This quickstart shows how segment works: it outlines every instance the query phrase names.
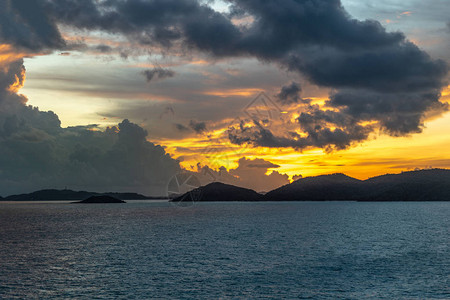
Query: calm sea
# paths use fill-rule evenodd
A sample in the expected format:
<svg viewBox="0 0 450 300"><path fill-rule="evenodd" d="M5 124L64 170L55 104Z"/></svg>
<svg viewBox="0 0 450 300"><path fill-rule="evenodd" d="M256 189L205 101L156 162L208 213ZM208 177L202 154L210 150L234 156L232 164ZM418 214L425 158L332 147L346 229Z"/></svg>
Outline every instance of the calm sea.
<svg viewBox="0 0 450 300"><path fill-rule="evenodd" d="M126 204L90 205L76 205L64 203L0 203L0 299L17 298L139 299L224 298L376 299L450 299L450 202L418 203L299 202L293 203L200 203L188 208L175 207L166 202L130 202Z"/></svg>

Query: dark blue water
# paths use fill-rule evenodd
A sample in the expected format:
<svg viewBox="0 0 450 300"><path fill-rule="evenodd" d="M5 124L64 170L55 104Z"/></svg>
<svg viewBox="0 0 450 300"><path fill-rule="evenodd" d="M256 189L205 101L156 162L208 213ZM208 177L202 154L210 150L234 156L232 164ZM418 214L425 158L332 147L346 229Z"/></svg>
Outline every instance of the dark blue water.
<svg viewBox="0 0 450 300"><path fill-rule="evenodd" d="M166 203L135 202L115 205L28 204L24 203L10 204L0 203L0 298L124 298L128 299L159 298L262 298L359 299L450 299L450 203L357 203L353 202L295 203L201 203L189 208L178 208Z"/></svg>

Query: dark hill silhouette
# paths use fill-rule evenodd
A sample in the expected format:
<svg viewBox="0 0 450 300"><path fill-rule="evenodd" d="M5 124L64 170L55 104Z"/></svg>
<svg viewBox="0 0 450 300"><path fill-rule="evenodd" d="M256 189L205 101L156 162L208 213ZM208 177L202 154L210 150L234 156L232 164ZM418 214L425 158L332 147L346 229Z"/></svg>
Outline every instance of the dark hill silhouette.
<svg viewBox="0 0 450 300"><path fill-rule="evenodd" d="M180 196L171 200L172 202L193 201L258 201L262 200L262 195L250 189L243 188L218 182L214 182L209 184L205 186L202 186Z"/></svg>
<svg viewBox="0 0 450 300"><path fill-rule="evenodd" d="M315 177L308 177L299 179L289 184L271 191L264 195L264 200L271 201L314 201L337 200L343 200L356 199L361 194L362 186L362 181L343 174L322 175Z"/></svg>
<svg viewBox="0 0 450 300"><path fill-rule="evenodd" d="M432 169L430 170L424 170L405 172L398 174L388 174L375 177L362 181L341 174L327 175L300 179L292 183L271 191L264 196L264 200L269 201L321 201L344 200L367 201L450 201L450 170L442 169Z"/></svg>
<svg viewBox="0 0 450 300"><path fill-rule="evenodd" d="M97 204L116 203L126 203L125 201L109 196L101 195L99 196L92 196L84 200L77 202L73 202L71 203L80 204Z"/></svg>
<svg viewBox="0 0 450 300"><path fill-rule="evenodd" d="M251 190L216 182L196 189L172 200L176 202L184 200L189 201L450 201L450 170L442 169L424 170L405 172L398 174L388 174L371 178L363 181L341 174L336 174L302 178L290 184L281 187L262 195Z"/></svg>
<svg viewBox="0 0 450 300"><path fill-rule="evenodd" d="M442 169L431 169L425 170L404 172L400 174L388 174L374 177L364 181L366 192L359 200L364 201L450 201L450 170Z"/></svg>
<svg viewBox="0 0 450 300"><path fill-rule="evenodd" d="M0 200L7 201L41 201L64 200L82 200L87 198L91 196L97 196L104 195L114 197L123 200L140 200L149 199L149 198L140 194L134 193L119 193L111 192L101 193L82 191L75 191L66 189L62 190L51 189L42 190L33 192L28 194L12 195L4 198Z"/></svg>

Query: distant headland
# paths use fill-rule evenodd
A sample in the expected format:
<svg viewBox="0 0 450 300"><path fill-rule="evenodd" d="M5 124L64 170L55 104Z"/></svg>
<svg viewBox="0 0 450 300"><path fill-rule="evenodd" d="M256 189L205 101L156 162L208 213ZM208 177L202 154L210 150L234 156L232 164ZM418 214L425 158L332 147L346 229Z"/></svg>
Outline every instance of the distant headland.
<svg viewBox="0 0 450 300"><path fill-rule="evenodd" d="M116 198L122 200L139 200L158 199L162 199L165 197L148 197L141 194L135 193L129 193L107 192L102 193L85 191L75 191L68 189L59 190L55 189L45 189L26 194L12 195L4 198L0 197L0 201L68 201L83 200L88 198L92 196L108 196Z"/></svg>

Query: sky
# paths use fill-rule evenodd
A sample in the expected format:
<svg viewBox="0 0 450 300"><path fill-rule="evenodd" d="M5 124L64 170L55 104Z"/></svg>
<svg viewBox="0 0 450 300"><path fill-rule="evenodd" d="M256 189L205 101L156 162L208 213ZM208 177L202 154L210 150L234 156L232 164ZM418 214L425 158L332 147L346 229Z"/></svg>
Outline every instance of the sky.
<svg viewBox="0 0 450 300"><path fill-rule="evenodd" d="M164 195L176 174L187 173L198 177L201 183L220 181L263 191L267 191L302 177L339 173L363 179L387 173L397 173L418 168L450 168L449 64L450 60L450 7L447 0L376 0L280 0L276 1L250 0L212 1L188 0L0 0L0 196L46 188L67 188L100 191L133 191L151 195Z"/></svg>

